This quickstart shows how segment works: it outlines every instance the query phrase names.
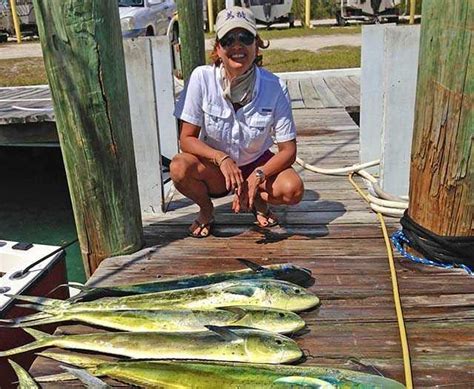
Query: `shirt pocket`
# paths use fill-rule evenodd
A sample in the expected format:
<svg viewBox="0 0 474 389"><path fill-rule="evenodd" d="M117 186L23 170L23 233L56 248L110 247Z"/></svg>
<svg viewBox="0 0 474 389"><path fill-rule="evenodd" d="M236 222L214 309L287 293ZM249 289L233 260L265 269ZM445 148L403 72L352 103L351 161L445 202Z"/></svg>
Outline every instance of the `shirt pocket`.
<svg viewBox="0 0 474 389"><path fill-rule="evenodd" d="M228 129L228 119L230 116L231 112L224 107L209 103L203 103L204 119L204 127L203 140L208 143L221 142L226 136L226 132Z"/></svg>
<svg viewBox="0 0 474 389"><path fill-rule="evenodd" d="M271 113L266 113L256 112L249 118L248 123L248 130L245 135L244 140L245 146L249 152L259 152L264 145L267 138L271 136L271 127L273 122L273 118Z"/></svg>

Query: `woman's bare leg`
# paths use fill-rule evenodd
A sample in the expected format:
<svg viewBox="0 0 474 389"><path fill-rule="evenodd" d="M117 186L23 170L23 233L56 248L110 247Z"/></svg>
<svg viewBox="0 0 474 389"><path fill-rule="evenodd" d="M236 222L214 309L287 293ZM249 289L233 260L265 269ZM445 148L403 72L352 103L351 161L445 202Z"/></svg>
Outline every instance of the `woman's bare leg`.
<svg viewBox="0 0 474 389"><path fill-rule="evenodd" d="M190 232L199 235L205 236L210 233L205 227L199 231L199 225L209 223L213 218L213 204L210 197L211 194L220 194L226 191L225 184L225 180L219 168L207 161L201 160L192 154L184 153L180 153L174 157L170 165L170 174L176 188L181 193L188 198L192 200L200 207L200 211L196 221L190 226Z"/></svg>
<svg viewBox="0 0 474 389"><path fill-rule="evenodd" d="M275 205L291 205L298 204L303 197L304 191L304 186L302 180L292 167L281 172L277 175L269 178L260 186L259 191L255 200L255 206L256 210L265 213L267 209L267 203ZM272 214L267 217L257 214L256 218L259 224L263 227L268 224L276 221L276 217Z"/></svg>

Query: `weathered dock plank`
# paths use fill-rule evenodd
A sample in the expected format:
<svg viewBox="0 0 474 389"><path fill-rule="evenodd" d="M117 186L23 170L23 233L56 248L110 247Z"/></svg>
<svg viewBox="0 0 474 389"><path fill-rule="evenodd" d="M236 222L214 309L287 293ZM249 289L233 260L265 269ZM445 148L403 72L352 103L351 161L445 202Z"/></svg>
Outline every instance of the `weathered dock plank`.
<svg viewBox="0 0 474 389"><path fill-rule="evenodd" d="M262 264L291 262L312 270L317 282L309 289L321 297L322 304L318 309L301 314L308 324L310 332L296 339L307 355L306 365L324 365L382 374L403 382L404 375L399 333L395 313L388 261L380 225L345 177L325 176L305 171L295 165L306 183L303 202L293 207L275 207L282 226L269 230L261 230L253 225L253 217L249 214L234 215L231 211L231 196L215 200L217 225L213 236L206 239L195 239L187 236L187 228L196 215L197 207L178 194L174 196L167 214L144 217L146 249L134 255L106 259L90 280L88 284L105 285L147 281L160 277L195 274L242 268L235 258L247 258ZM474 282L463 271L440 269L413 264L396 255L396 266L410 347L415 387L469 387L474 380L472 365L472 351L474 347ZM302 109L294 110L298 128L304 130L298 141L299 155L309 162L325 167L337 167L358 162L358 136L357 127L343 109ZM58 364L39 358L32 369L34 375L58 372ZM75 326L59 329L75 333L90 330ZM398 228L396 221L387 219L391 232ZM43 387L54 388L59 384L50 384ZM345 97L352 102L354 96Z"/></svg>

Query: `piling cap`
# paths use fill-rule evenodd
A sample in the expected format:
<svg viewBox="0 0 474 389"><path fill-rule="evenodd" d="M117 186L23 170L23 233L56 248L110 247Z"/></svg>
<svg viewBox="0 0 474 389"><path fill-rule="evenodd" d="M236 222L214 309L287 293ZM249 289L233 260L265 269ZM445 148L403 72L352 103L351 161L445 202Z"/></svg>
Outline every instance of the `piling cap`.
<svg viewBox="0 0 474 389"><path fill-rule="evenodd" d="M227 33L233 29L238 28L242 28L250 32L255 36L257 32L256 28L256 24L255 17L250 9L234 6L225 9L219 12L216 19L216 25L215 25L217 37L219 39L223 38Z"/></svg>

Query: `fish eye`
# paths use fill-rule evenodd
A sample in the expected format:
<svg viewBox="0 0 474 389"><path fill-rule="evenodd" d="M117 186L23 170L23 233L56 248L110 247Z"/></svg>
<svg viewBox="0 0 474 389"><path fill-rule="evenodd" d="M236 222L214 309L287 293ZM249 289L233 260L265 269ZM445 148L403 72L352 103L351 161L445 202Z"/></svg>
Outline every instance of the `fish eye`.
<svg viewBox="0 0 474 389"><path fill-rule="evenodd" d="M284 313L280 312L279 315L279 317L283 317L286 315Z"/></svg>
<svg viewBox="0 0 474 389"><path fill-rule="evenodd" d="M295 293L297 294L301 293L301 290L299 289L295 289Z"/></svg>
<svg viewBox="0 0 474 389"><path fill-rule="evenodd" d="M276 343L280 345L284 343L282 341L278 339L277 341L276 339Z"/></svg>

